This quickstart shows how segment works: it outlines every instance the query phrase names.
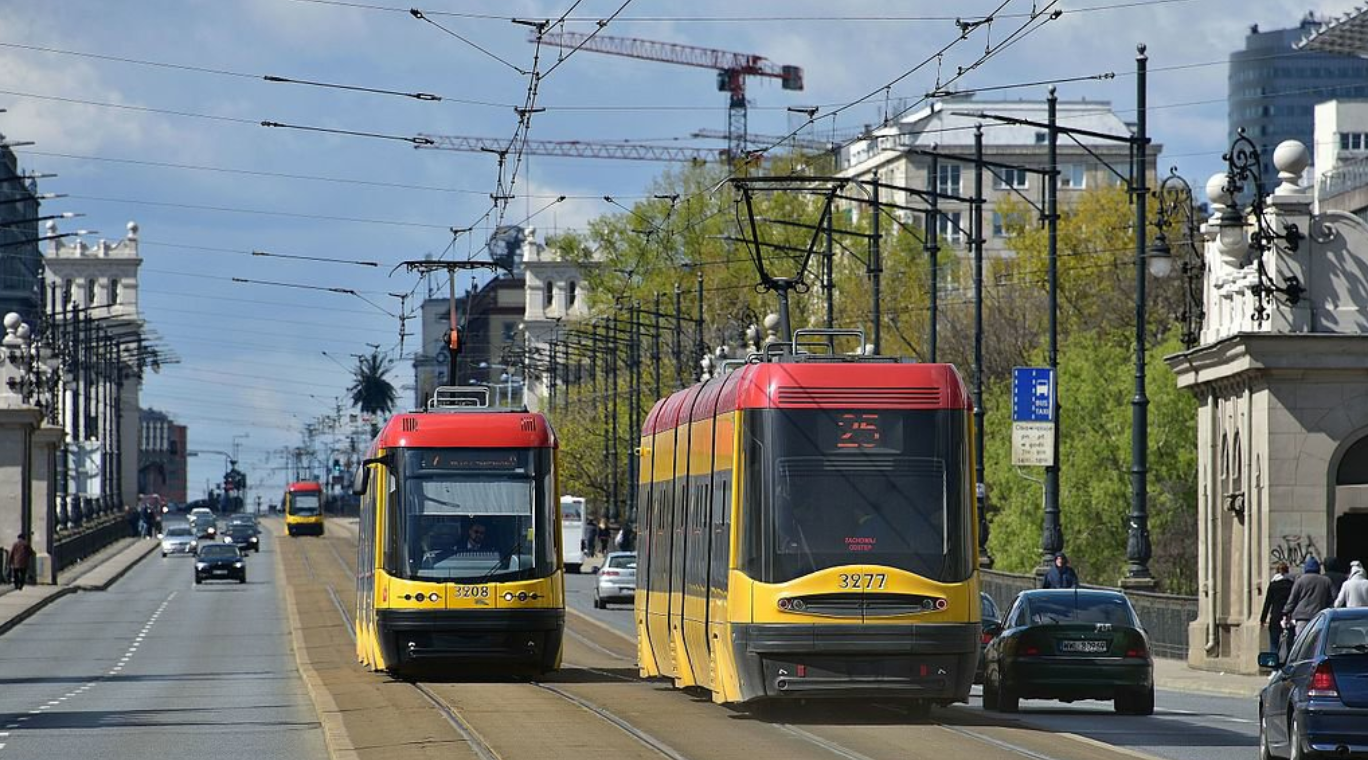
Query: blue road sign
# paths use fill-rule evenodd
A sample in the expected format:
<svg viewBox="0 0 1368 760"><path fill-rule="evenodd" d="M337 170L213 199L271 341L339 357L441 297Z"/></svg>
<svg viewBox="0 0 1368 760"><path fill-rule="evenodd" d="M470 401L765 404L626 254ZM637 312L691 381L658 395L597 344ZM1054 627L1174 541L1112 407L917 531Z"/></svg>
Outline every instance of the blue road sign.
<svg viewBox="0 0 1368 760"><path fill-rule="evenodd" d="M1055 405L1055 372L1048 368L1019 367L1013 369L1013 422L1053 422Z"/></svg>

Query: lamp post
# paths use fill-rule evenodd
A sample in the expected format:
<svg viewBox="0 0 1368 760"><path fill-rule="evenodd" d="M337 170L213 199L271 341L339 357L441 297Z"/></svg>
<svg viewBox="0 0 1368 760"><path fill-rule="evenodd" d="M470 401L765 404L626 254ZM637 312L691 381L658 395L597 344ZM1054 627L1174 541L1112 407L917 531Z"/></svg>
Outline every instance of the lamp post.
<svg viewBox="0 0 1368 760"><path fill-rule="evenodd" d="M1201 287L1205 271L1205 265L1195 243L1200 233L1194 207L1192 188L1177 172L1176 167L1172 167L1169 174L1154 193L1156 204L1156 235L1150 249L1150 258L1171 258L1173 254L1166 231L1176 218L1182 225L1180 273L1184 279L1184 305L1180 317L1183 327L1181 340L1186 348L1193 348L1200 341L1200 328L1205 316Z"/></svg>
<svg viewBox="0 0 1368 760"><path fill-rule="evenodd" d="M1280 297L1284 304L1295 307L1307 290L1296 275L1285 275L1281 284L1275 278L1277 271L1270 273L1265 262L1266 254L1272 251L1296 253L1304 236L1296 224L1284 223L1282 232L1275 231L1268 217L1262 192L1261 157L1257 147L1241 128L1230 150L1224 157L1228 167L1222 194L1227 202L1219 221L1219 239L1223 251L1237 251L1247 243L1250 257L1254 263L1257 279L1250 289L1255 298L1254 312L1250 317L1256 322L1266 321L1269 317L1265 302ZM1285 144L1275 152L1275 162L1285 150L1291 150L1285 157L1290 164L1306 166L1305 147L1295 143ZM1253 190L1248 217L1252 217L1253 228L1246 239L1246 213L1240 207L1239 198L1244 189L1252 184Z"/></svg>

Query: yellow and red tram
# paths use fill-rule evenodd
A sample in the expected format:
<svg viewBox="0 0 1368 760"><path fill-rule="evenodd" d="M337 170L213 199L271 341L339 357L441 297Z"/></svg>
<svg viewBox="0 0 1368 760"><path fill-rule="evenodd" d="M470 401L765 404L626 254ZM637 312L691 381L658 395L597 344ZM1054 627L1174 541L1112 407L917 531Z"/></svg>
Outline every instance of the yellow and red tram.
<svg viewBox="0 0 1368 760"><path fill-rule="evenodd" d="M980 634L971 402L959 373L949 365L801 354L767 358L673 394L655 405L643 426L640 456L636 622L641 674L708 689L717 703L745 703L787 698L872 697L906 699L916 708L967 700L976 664Z"/></svg>
<svg viewBox="0 0 1368 760"><path fill-rule="evenodd" d="M304 534L311 534L320 536L324 535L323 492L321 484L313 481L302 481L289 484L282 498L282 506L288 535L293 536Z"/></svg>
<svg viewBox="0 0 1368 760"><path fill-rule="evenodd" d="M560 667L564 624L564 594L556 465L557 438L543 415L519 410L493 409L451 396L452 404L434 403L427 411L394 415L376 437L355 477L353 490L361 496L358 560L356 633L358 659L369 667L411 677L475 665L542 674Z"/></svg>

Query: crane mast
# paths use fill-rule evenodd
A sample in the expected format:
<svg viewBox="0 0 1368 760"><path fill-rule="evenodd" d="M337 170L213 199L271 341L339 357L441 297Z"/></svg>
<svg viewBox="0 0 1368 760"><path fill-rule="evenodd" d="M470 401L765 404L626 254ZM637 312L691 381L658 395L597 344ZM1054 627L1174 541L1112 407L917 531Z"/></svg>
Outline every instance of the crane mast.
<svg viewBox="0 0 1368 760"><path fill-rule="evenodd" d="M733 52L680 44L631 38L597 35L568 31L545 33L541 38L541 44L646 60L712 69L717 72L717 90L729 93L728 128L728 154L733 161L744 155L747 142L747 124L746 79L753 76L779 79L784 90L800 91L804 88L802 68L796 66L775 64L758 55ZM528 41L537 42L535 33Z"/></svg>

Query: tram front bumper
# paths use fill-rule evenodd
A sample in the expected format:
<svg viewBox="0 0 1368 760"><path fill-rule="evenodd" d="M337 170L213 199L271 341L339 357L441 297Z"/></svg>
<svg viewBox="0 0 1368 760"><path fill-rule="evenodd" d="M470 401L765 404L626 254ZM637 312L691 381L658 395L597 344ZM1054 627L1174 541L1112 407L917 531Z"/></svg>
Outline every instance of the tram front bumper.
<svg viewBox="0 0 1368 760"><path fill-rule="evenodd" d="M732 624L732 640L743 701L765 698L817 698L880 697L913 698L946 703L967 700L974 673L982 627L977 623L956 624Z"/></svg>
<svg viewBox="0 0 1368 760"><path fill-rule="evenodd" d="M559 656L564 627L564 611L560 609L418 610L382 609L375 612L379 638L385 662L400 669L426 661L434 665L472 663L520 663L538 665L544 670L553 669Z"/></svg>

